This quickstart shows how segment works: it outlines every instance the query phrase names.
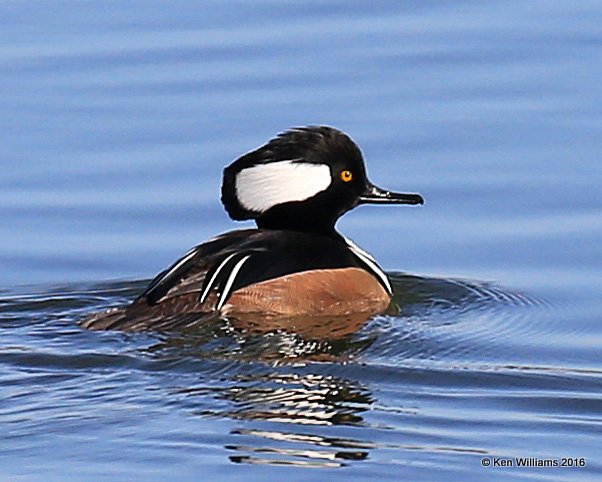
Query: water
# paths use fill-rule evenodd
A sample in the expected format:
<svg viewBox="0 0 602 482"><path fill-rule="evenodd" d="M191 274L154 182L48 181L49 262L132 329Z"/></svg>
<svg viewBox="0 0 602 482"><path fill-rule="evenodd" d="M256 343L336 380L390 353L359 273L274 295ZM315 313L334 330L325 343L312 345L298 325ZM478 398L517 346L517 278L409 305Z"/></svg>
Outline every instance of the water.
<svg viewBox="0 0 602 482"><path fill-rule="evenodd" d="M0 393L0 477L4 480L243 480L272 478L358 480L599 480L602 476L600 431L602 419L602 190L602 83L602 6L597 2L347 2L160 2L156 1L82 2L22 0L0 2ZM221 167L286 127L313 123L330 124L346 131L362 146L373 182L391 189L420 192L428 202L421 208L363 207L341 219L339 229L369 251L393 274L399 314L373 319L354 335L330 340L288 334L248 335L217 321L194 333L171 335L84 331L76 325L86 314L128 301L142 290L147 280L196 243L233 227L218 202ZM482 467L483 462L519 457L584 459L586 467Z"/></svg>

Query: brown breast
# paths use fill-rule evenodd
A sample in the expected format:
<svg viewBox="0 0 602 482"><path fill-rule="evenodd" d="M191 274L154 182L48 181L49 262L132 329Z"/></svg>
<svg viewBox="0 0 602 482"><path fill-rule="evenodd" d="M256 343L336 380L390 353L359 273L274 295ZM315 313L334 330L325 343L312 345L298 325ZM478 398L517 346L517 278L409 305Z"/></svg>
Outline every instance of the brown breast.
<svg viewBox="0 0 602 482"><path fill-rule="evenodd" d="M353 332L371 316L385 312L392 298L377 280L368 271L357 268L343 268L305 271L254 284L238 290L233 293L221 311L223 315L236 321L245 328L263 331L282 328L298 330L303 327L312 331L312 327L319 327Z"/></svg>
<svg viewBox="0 0 602 482"><path fill-rule="evenodd" d="M379 282L367 271L356 268L305 271L254 284L233 292L219 314L228 317L235 326L248 330L264 332L282 329L315 339L344 336L359 329L364 322L375 314L383 313L389 305L391 298ZM136 301L128 307L94 315L83 322L82 326L91 329L118 329L127 330L164 329L185 324L190 320L202 319L213 312L217 303L216 292L211 292L203 304L199 303L198 292L192 291L172 297L168 297L156 305L150 306L143 300Z"/></svg>

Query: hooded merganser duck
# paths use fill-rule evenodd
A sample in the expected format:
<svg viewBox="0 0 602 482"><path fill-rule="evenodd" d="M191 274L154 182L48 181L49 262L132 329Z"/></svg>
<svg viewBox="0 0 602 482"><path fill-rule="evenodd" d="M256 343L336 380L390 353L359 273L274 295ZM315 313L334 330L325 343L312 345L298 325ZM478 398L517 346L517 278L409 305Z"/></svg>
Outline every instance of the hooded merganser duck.
<svg viewBox="0 0 602 482"><path fill-rule="evenodd" d="M360 204L424 204L421 195L390 192L377 187L368 180L361 151L351 138L337 129L323 126L308 126L283 132L263 146L239 158L224 169L221 200L232 220L254 219L258 228L227 232L195 247L167 269L156 276L143 293L129 305L92 315L81 323L89 329L162 330L194 325L210 317L253 320L254 325L270 324L270 320L345 317L360 317L363 321L386 310L391 300L392 286L387 276L372 256L336 231L335 224L340 216Z"/></svg>

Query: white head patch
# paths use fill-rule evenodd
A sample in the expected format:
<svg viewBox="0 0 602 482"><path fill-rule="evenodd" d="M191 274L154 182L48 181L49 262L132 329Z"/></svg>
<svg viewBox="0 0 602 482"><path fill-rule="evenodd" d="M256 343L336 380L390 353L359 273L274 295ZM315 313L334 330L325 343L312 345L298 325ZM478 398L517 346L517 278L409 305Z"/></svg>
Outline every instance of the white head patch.
<svg viewBox="0 0 602 482"><path fill-rule="evenodd" d="M330 186L332 180L329 166L325 164L316 164L304 162L294 162L292 159L264 164L259 164L242 170L237 174L235 184L238 201L245 209L262 213L276 205L288 202L301 201L308 199L325 190Z"/></svg>

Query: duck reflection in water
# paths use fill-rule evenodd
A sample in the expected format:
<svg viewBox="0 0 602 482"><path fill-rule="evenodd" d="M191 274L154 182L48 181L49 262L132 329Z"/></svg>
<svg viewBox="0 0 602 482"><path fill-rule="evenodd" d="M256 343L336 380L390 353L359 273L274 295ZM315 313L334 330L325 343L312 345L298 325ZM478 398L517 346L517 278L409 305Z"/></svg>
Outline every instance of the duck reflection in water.
<svg viewBox="0 0 602 482"><path fill-rule="evenodd" d="M162 360L188 360L199 364L200 380L196 383L188 381L167 395L203 417L234 420L236 424L225 447L233 463L293 465L300 466L336 467L366 459L374 445L370 442L349 437L349 431L356 432L353 428L367 426L363 416L375 401L370 390L360 382L350 378L346 365L375 342L376 334L367 329L349 336L318 340L284 332L256 333L244 332L232 327L226 329L222 321L217 321L211 330L207 324L204 330L177 334L171 333L160 343L151 348L149 355ZM207 371L217 371L219 377L207 376Z"/></svg>
<svg viewBox="0 0 602 482"><path fill-rule="evenodd" d="M232 407L220 412L202 413L206 416L225 417L245 422L243 426L232 429L231 434L240 438L240 443L228 444L225 449L239 453L229 456L230 460L235 463L265 464L328 467L338 467L346 465L351 461L366 460L370 449L374 447L372 443L351 438L333 436L332 426L365 426L362 413L368 410L374 401L371 394L367 389L352 381L331 376L313 373L300 374L285 370L280 367L280 371L253 375L238 375L233 378L229 387L217 390L215 396L230 403ZM206 393L206 389L189 389L178 392L191 396Z"/></svg>

